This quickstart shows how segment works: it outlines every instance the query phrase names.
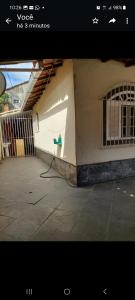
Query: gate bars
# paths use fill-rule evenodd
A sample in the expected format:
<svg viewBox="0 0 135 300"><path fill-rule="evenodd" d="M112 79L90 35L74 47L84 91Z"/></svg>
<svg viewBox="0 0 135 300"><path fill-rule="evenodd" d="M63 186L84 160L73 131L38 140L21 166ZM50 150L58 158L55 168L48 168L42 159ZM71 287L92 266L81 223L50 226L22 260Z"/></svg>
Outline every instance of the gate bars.
<svg viewBox="0 0 135 300"><path fill-rule="evenodd" d="M1 124L2 140L3 153L3 157L9 157L30 156L34 156L35 154L34 141L33 129L32 114L30 110L26 112L14 114L7 116L2 116L0 119Z"/></svg>

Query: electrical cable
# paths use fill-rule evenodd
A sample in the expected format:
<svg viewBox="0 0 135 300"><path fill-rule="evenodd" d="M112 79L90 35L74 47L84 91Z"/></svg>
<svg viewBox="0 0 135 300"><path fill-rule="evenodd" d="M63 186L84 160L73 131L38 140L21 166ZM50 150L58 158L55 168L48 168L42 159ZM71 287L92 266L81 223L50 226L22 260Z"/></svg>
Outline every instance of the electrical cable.
<svg viewBox="0 0 135 300"><path fill-rule="evenodd" d="M70 182L69 184L69 180L65 177L52 175L53 176L43 176L43 175L48 173L52 167L53 162L55 159L55 157L53 157L53 158L48 169L49 170L47 170L39 175L41 176L39 177L47 179L50 178L50 179L53 178L64 179L70 187L72 187L76 188L78 186L74 185L73 186Z"/></svg>

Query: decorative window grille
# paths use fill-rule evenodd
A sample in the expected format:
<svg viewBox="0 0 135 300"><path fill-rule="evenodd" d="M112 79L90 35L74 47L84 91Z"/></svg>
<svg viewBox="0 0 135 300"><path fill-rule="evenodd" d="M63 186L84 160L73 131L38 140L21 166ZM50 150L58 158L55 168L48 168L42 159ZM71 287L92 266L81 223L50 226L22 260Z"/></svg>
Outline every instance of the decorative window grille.
<svg viewBox="0 0 135 300"><path fill-rule="evenodd" d="M124 144L134 144L135 142L135 83L125 83L125 82L116 86L103 97L103 144L104 146Z"/></svg>

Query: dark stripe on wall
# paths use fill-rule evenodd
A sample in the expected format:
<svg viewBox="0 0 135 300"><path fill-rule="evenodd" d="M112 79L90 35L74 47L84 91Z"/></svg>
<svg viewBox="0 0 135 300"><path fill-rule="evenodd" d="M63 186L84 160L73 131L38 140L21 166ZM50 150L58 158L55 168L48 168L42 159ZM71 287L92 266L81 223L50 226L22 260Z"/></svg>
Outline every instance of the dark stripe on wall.
<svg viewBox="0 0 135 300"><path fill-rule="evenodd" d="M77 185L81 187L82 186L88 186L97 183L105 182L113 180L117 180L123 178L131 176L135 176L135 159L133 158L134 159L130 159L122 160L105 162L101 163L78 166L77 167Z"/></svg>

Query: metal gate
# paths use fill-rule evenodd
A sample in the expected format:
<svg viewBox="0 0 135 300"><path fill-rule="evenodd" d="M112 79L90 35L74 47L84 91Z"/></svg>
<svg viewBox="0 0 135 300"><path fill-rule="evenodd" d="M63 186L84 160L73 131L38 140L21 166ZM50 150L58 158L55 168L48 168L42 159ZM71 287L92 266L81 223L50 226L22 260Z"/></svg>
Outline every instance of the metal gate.
<svg viewBox="0 0 135 300"><path fill-rule="evenodd" d="M35 154L34 145L33 126L32 119L32 115L31 111L27 111L29 112L19 113L14 114L7 116L2 116L0 120L1 124L2 142L2 154L3 158L6 157L13 157L28 156L32 156Z"/></svg>

